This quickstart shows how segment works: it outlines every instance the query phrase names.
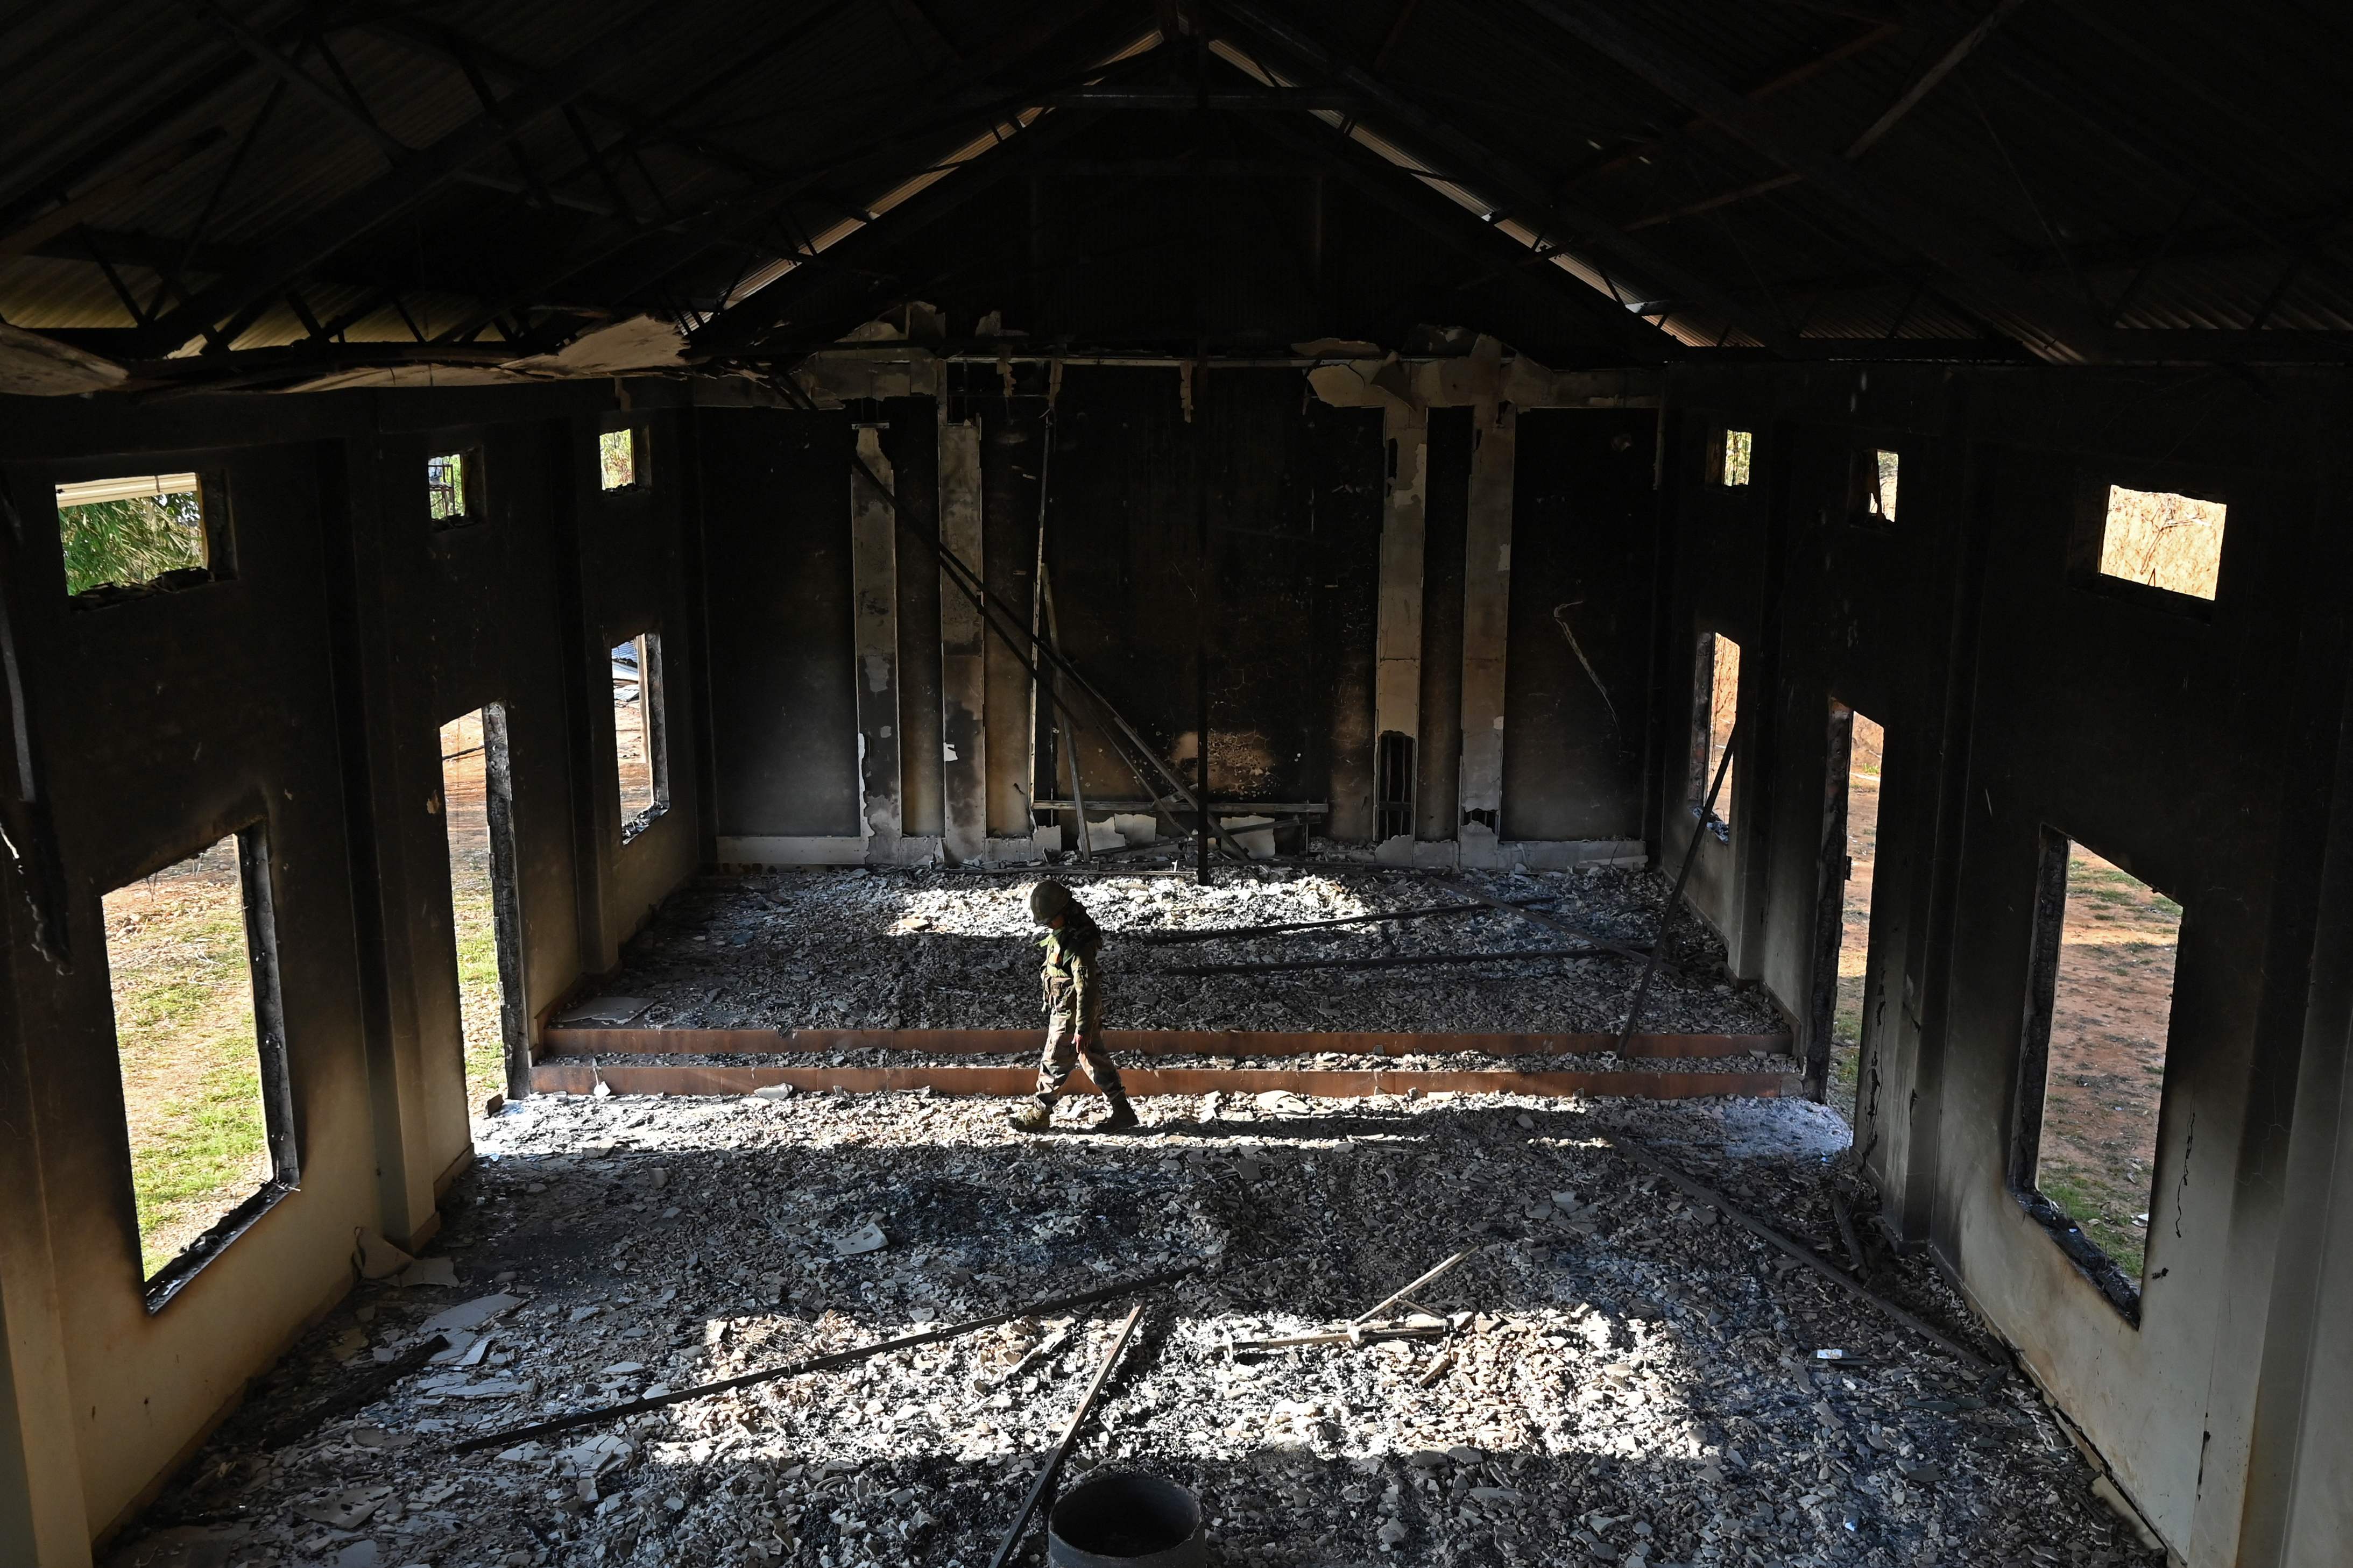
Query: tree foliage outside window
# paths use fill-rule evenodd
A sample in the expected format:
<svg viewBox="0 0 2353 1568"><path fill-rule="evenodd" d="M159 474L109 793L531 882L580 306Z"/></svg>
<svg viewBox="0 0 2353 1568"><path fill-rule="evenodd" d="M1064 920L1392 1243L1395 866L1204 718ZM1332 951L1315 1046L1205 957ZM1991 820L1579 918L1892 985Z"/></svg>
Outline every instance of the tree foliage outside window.
<svg viewBox="0 0 2353 1568"><path fill-rule="evenodd" d="M126 586L151 582L174 571L206 568L207 562L206 533L199 493L185 492L96 501L59 508L58 514L69 594L79 594L109 583Z"/></svg>
<svg viewBox="0 0 2353 1568"><path fill-rule="evenodd" d="M601 433L599 439L599 456L601 488L606 490L630 489L638 483L636 451L636 433L629 428Z"/></svg>
<svg viewBox="0 0 2353 1568"><path fill-rule="evenodd" d="M1753 447L1753 433L1746 430L1727 429L1723 432L1723 447L1719 458L1719 482L1726 487L1737 487L1749 485Z"/></svg>

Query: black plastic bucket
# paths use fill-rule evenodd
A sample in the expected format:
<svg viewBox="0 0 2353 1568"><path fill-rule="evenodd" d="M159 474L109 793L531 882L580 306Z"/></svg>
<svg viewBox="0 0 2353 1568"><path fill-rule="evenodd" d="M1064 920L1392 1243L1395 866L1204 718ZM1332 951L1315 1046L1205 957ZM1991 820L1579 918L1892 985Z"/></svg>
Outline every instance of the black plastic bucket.
<svg viewBox="0 0 2353 1568"><path fill-rule="evenodd" d="M1200 1568L1206 1561L1201 1508L1192 1490L1157 1477L1136 1471L1092 1475L1061 1494L1049 1516L1048 1562L1055 1568Z"/></svg>

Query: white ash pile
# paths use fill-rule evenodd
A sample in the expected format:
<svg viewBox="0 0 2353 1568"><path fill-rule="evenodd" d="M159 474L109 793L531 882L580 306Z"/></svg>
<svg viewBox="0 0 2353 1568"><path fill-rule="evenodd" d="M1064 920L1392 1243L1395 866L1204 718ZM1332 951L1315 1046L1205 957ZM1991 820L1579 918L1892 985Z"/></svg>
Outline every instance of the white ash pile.
<svg viewBox="0 0 2353 1568"><path fill-rule="evenodd" d="M1621 956L1192 975L1170 972L1208 963L1282 963L1558 951L1580 942L1498 910L1207 942L1155 942L1173 933L1335 919L1458 903L1445 882L1518 901L1605 941L1637 946L1651 941L1667 884L1650 871L1619 868L1435 879L1361 868L1222 869L1211 889L1174 878L1096 878L1073 882L1077 896L1105 931L1110 1026L1127 1028L1528 1033L1614 1031L1625 1016L1641 965ZM1030 879L918 869L858 870L704 878L675 893L628 948L604 989L650 1002L638 1026L705 1027L1018 1028L1038 1026L1037 938L1025 901ZM1675 921L1641 1026L1660 1033L1767 1034L1784 1027L1769 999L1726 979L1722 948L1686 913Z"/></svg>
<svg viewBox="0 0 2353 1568"><path fill-rule="evenodd" d="M822 1094L780 1101L539 1098L479 1125L483 1161L449 1194L445 1285L368 1284L318 1327L202 1453L114 1561L282 1568L596 1564L983 1564L1127 1304L1123 1300L453 1457L452 1443L1193 1262L1200 1270L1152 1306L1081 1439L1075 1466L1134 1465L1199 1490L1218 1563L1725 1565L2144 1562L2134 1538L2090 1493L2094 1477L2017 1378L1986 1390L1963 1366L1630 1166L1596 1134L1624 1130L1805 1240L1831 1246L1836 1116L1805 1102L1561 1102L1507 1099L1151 1100L1139 1134L1016 1138L998 1101ZM1330 1331L1462 1248L1475 1255L1410 1299L1441 1325L1434 1336L1233 1355L1230 1342ZM398 1359L437 1325L449 1349L374 1399L267 1453L252 1438ZM1980 1351L1959 1304L1924 1263L1875 1254L1873 1285Z"/></svg>

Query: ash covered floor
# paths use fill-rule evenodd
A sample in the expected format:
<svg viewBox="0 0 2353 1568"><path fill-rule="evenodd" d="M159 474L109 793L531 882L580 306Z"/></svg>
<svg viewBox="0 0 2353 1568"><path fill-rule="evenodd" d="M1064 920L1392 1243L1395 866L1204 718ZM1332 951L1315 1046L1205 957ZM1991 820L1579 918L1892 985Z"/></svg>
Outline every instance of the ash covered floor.
<svg viewBox="0 0 2353 1568"><path fill-rule="evenodd" d="M2147 1561L2052 1419L2017 1377L1983 1391L1957 1364L1640 1173L1593 1135L1624 1131L1826 1248L1842 1122L1807 1101L1299 1100L1289 1097L1148 1101L1138 1135L1012 1135L1000 1101L831 1094L786 1101L535 1098L477 1126L481 1159L447 1199L449 1286L366 1285L309 1334L164 1495L114 1565L398 1565L984 1563L1126 1306L1003 1329L541 1440L450 1457L450 1441L1197 1261L1203 1269L1148 1312L1065 1477L1108 1464L1143 1467L1201 1491L1216 1564L1944 1564L1977 1561L2099 1565ZM1446 1342L1229 1359L1227 1340L1341 1324L1455 1249L1483 1250L1419 1298L1461 1325ZM252 1435L396 1356L438 1315L491 1296L499 1310L387 1396L266 1455ZM1926 1262L1874 1256L1876 1285L1973 1345L1966 1313ZM1824 1371L1809 1355L1827 1346L1861 1363Z"/></svg>
<svg viewBox="0 0 2353 1568"><path fill-rule="evenodd" d="M1168 876L1073 879L1073 890L1104 931L1109 1028L1532 1033L1615 1030L1623 1018L1641 965L1622 958L1196 976L1169 973L1189 965L1559 949L1577 940L1496 910L1234 940L1158 944L1150 939L1170 931L1314 921L1464 901L1430 876L1337 867L1220 868L1211 889ZM1027 1028L1039 1026L1037 938L1025 901L1034 879L923 870L857 870L702 879L671 895L601 988L650 1003L639 1027ZM1774 1034L1784 1026L1763 993L1728 983L1721 944L1686 915L1669 934L1670 953L1645 1007L1641 1028L1661 1033ZM1504 900L1551 899L1544 912L1612 942L1648 943L1668 886L1642 868L1594 868L1560 873L1463 874L1451 879Z"/></svg>

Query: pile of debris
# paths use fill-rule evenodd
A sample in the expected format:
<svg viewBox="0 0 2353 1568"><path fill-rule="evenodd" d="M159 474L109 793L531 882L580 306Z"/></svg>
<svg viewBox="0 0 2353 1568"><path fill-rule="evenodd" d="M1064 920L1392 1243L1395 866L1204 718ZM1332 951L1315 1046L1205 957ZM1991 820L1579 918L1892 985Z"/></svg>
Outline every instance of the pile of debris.
<svg viewBox="0 0 2353 1568"><path fill-rule="evenodd" d="M1663 879L1636 868L1433 877L1363 867L1240 868L1226 866L1209 889L1174 878L1098 878L1077 885L1080 899L1105 931L1111 1025L1129 1028L1507 1033L1614 1032L1622 1022L1668 890ZM1036 929L1026 908L1028 879L921 869L818 871L701 879L671 896L600 987L648 1004L630 1022L652 1027L1023 1028L1038 1026ZM1689 918L1675 922L1641 1027L1662 1033L1771 1034L1784 1026L1767 997L1728 980L1721 945Z"/></svg>
<svg viewBox="0 0 2353 1568"><path fill-rule="evenodd" d="M1076 1442L1066 1480L1105 1465L1146 1468L1201 1493L1214 1563L1748 1564L2145 1562L2137 1538L2092 1494L2095 1478L2021 1379L1996 1375L1962 1306L1922 1260L1838 1243L1842 1122L1807 1101L1585 1102L1486 1097L1320 1101L1286 1095L1146 1102L1139 1133L1017 1139L996 1103L913 1095L812 1095L782 1101L537 1097L478 1125L481 1162L452 1189L438 1268L367 1283L315 1331L204 1450L113 1562L320 1568L625 1563L987 1564L1133 1300L1020 1317L908 1349L670 1402L698 1385L1181 1268L1190 1273L1155 1291ZM1687 1193L1696 1177L1796 1237L1797 1258Z"/></svg>

